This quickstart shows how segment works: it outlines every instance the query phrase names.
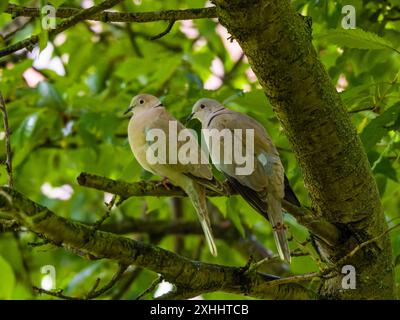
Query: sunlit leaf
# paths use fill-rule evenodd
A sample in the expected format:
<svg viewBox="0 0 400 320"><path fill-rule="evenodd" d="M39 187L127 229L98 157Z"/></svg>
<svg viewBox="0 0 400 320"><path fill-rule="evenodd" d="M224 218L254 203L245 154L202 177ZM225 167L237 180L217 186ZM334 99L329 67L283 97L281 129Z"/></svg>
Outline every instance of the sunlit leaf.
<svg viewBox="0 0 400 320"><path fill-rule="evenodd" d="M359 49L368 49L372 50L383 49L389 49L394 51L400 54L400 52L395 48L391 42L371 32L365 31L359 28L355 29L335 29L329 30L326 34L318 36L317 39L325 39L340 46Z"/></svg>
<svg viewBox="0 0 400 320"><path fill-rule="evenodd" d="M15 278L14 273L9 263L1 256L0 257L0 300L5 299L10 299L11 296L14 288L15 282Z"/></svg>

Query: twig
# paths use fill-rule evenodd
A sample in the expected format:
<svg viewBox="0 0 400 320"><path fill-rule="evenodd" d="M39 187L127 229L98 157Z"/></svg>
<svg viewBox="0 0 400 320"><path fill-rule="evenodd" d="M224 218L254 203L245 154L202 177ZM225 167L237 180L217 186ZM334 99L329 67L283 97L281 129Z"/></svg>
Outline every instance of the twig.
<svg viewBox="0 0 400 320"><path fill-rule="evenodd" d="M100 5L89 7L91 8L76 11L67 19L61 22L56 28L49 31L49 36L51 37L64 31L70 28L78 23L91 17L99 13L100 12L110 8L123 1L124 0L106 0L99 4ZM34 35L28 38L11 45L0 51L0 57L8 55L22 49L27 48L31 48L39 42L39 35Z"/></svg>
<svg viewBox="0 0 400 320"><path fill-rule="evenodd" d="M91 290L86 296L86 299L93 299L98 297L102 295L112 288L121 278L128 266L129 265L120 264L117 273L115 273L111 280L105 285L103 287L96 291L96 289L98 286L99 279L98 278L95 284L95 285Z"/></svg>
<svg viewBox="0 0 400 320"><path fill-rule="evenodd" d="M0 91L0 107L2 111L3 115L3 120L6 139L6 166L8 177L8 186L13 189L13 182L12 161L12 154L11 149L10 134L10 130L8 120L8 116L4 99L2 94Z"/></svg>
<svg viewBox="0 0 400 320"><path fill-rule="evenodd" d="M196 8L181 10L170 10L150 12L117 12L105 11L86 18L86 20L90 20L106 22L131 22L142 23L158 21L183 20L217 18L216 7L208 7L206 8ZM9 5L5 12L17 16L40 17L40 12L38 8L31 8L10 4ZM58 8L55 15L60 18L67 18L72 16L79 12L79 9L73 8Z"/></svg>
<svg viewBox="0 0 400 320"><path fill-rule="evenodd" d="M84 300L84 299L88 300L96 298L102 295L112 288L115 284L115 283L119 281L128 266L120 264L118 271L114 275L110 281L100 289L96 291L101 279L97 278L95 283L91 290L83 297L78 297L68 296L63 293L63 289L53 290L47 290L33 286L34 291L41 294L45 294L56 297L66 300Z"/></svg>
<svg viewBox="0 0 400 320"><path fill-rule="evenodd" d="M30 200L14 189L2 186L0 190L11 197L12 201L8 201L4 196L0 196L0 210L10 212L17 221L39 236L44 237L59 247L64 248L89 259L100 259L104 258L112 260L124 265L135 265L152 271L163 276L167 281L184 288L193 288L192 293L197 295L202 292L221 291L235 293L245 293L254 297L265 298L269 297L282 298L293 296L308 297L308 292L298 286L280 287L275 287L270 290L259 290L260 286L266 282L272 281L277 277L259 273L253 273L249 275L244 275L240 273L241 268L194 261L157 246L101 231L97 231L87 243L87 239L91 233L91 227L56 215L48 209Z"/></svg>
<svg viewBox="0 0 400 320"><path fill-rule="evenodd" d="M157 35L150 37L150 40L156 40L161 38L170 32L175 23L175 20L171 20L168 25L166 29L162 32Z"/></svg>
<svg viewBox="0 0 400 320"><path fill-rule="evenodd" d="M35 286L33 286L33 291L40 294L44 294L56 297L61 299L68 300L81 300L83 299L78 297L74 297L68 296L63 294L63 290L51 290L53 291L43 289Z"/></svg>
<svg viewBox="0 0 400 320"><path fill-rule="evenodd" d="M108 203L104 203L106 204L106 210L102 217L97 221L96 221L92 227L93 233L97 231L101 226L104 222L104 221L110 217L111 211L116 201L117 197L116 195L113 195L111 199Z"/></svg>
<svg viewBox="0 0 400 320"><path fill-rule="evenodd" d="M137 300L139 300L146 295L152 292L156 287L158 285L165 279L161 275L153 281L150 286L146 289L140 294L138 296L136 299Z"/></svg>
<svg viewBox="0 0 400 320"><path fill-rule="evenodd" d="M290 231L290 236L299 247L297 249L301 250L309 255L314 262L318 265L321 270L323 267L321 263L321 259L320 259L316 256L313 253L309 247L307 247L307 244L311 241L308 239L305 241L303 243L296 239L296 237Z"/></svg>
<svg viewBox="0 0 400 320"><path fill-rule="evenodd" d="M278 255L273 255L275 256L269 256L263 259L256 262L257 263L252 264L247 268L246 272L252 272L258 270L262 265L275 261L279 261L280 259ZM301 251L299 252L298 248L293 251L289 254L293 257L297 257L306 256L310 255L310 253L302 252Z"/></svg>
<svg viewBox="0 0 400 320"><path fill-rule="evenodd" d="M364 242L357 246L351 251L337 262L336 265L341 265L345 262L351 258L360 250L368 245L377 241L381 238L397 228L400 227L400 223L399 223L390 228L389 228L384 232L377 236L369 240Z"/></svg>
<svg viewBox="0 0 400 320"><path fill-rule="evenodd" d="M279 256L269 256L253 264L254 263L250 263L250 264L245 272L248 273L256 271L262 265L268 262L279 259Z"/></svg>
<svg viewBox="0 0 400 320"><path fill-rule="evenodd" d="M131 271L129 273L126 278L126 279L122 285L118 288L112 296L111 299L114 300L118 300L122 298L124 294L128 291L133 282L135 281L142 271L143 269L137 267L133 267L135 268Z"/></svg>
<svg viewBox="0 0 400 320"><path fill-rule="evenodd" d="M34 248L44 246L51 243L51 242L47 240L42 240L44 241L34 242L28 242L27 244L32 247Z"/></svg>

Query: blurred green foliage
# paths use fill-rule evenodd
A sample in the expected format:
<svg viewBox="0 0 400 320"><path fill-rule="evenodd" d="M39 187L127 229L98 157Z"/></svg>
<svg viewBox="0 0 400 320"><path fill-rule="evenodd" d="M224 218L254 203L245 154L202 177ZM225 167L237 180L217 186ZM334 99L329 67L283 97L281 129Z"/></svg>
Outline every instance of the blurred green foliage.
<svg viewBox="0 0 400 320"><path fill-rule="evenodd" d="M53 39L42 53L38 62L38 50L16 62L9 57L1 58L0 85L7 104L12 135L15 188L62 216L90 223L96 221L104 211L104 193L80 187L75 180L81 171L85 171L128 181L153 178L140 167L131 153L126 136L128 120L121 115L133 96L141 92L148 92L161 97L170 112L180 120L188 115L194 102L201 97L212 97L226 103L228 107L246 113L260 121L267 129L278 147L291 184L304 205L309 204L301 175L290 146L260 86L251 75L247 59L237 60L240 52L235 43L230 44L221 26L214 19L176 23L171 32L159 40L149 41L149 37L158 34L166 28L167 22L125 25L90 22L81 23ZM400 144L399 127L400 94L398 74L400 67L400 18L400 0L381 1L357 0L336 1L320 0L293 0L293 4L299 12L312 17L314 44L322 61L341 94L364 145L376 178L388 221L399 216L400 201L398 176ZM28 243L40 241L32 234L24 231L20 236L21 251L12 233L0 234L0 298L24 299L33 297L29 284L39 286L42 278L41 267L48 264L56 268L57 288L65 288L65 293L77 296L88 292L98 276L104 282L111 278L117 267L110 261L91 262L59 248L48 246L33 247ZM241 233L246 225L267 248L275 248L269 225L239 197L210 199ZM171 201L167 198L131 198L114 211L111 220L120 221L127 217L163 219L171 219ZM162 1L126 1L119 9L129 11L151 11L205 6L204 0L184 1L180 0ZM247 259L222 241L218 241L220 255L214 259L204 246L200 260L229 265L243 266ZM40 20L36 19L1 43L2 47L41 32ZM341 29L342 7L348 4L355 5L358 31ZM133 298L149 286L155 275L144 270L124 297ZM315 270L315 262L309 257L293 258L292 272L299 273ZM287 221L294 236L298 241L305 241L308 232L289 216ZM197 236L186 236L183 255L192 257L199 243ZM79 7L82 1L68 0L49 0L55 6ZM195 214L190 204L184 199L184 220L194 220ZM391 233L396 260L400 247L400 231ZM160 240L159 245L170 250L174 249L173 236L168 236ZM10 14L0 14L0 30L13 23ZM210 292L205 298L239 298L232 295ZM5 184L7 180L6 168L0 167L0 183ZM3 134L0 141L1 159L5 158L5 140ZM36 2L21 0L8 2L29 6ZM216 59L220 62L223 72L215 69ZM65 194L68 188L67 197L60 200L60 193ZM53 188L65 186L61 193ZM21 253L28 265L24 267ZM292 241L292 250L298 246ZM144 235L143 241L152 240ZM217 79L210 83L210 76Z"/></svg>

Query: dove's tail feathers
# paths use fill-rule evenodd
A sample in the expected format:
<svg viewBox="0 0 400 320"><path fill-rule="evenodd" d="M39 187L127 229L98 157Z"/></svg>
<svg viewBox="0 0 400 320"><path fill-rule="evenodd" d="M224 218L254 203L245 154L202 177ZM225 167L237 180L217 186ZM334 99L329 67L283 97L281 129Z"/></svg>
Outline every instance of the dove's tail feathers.
<svg viewBox="0 0 400 320"><path fill-rule="evenodd" d="M273 228L274 237L279 255L281 260L285 261L290 264L291 261L289 245L286 236L286 228L284 224L282 211L280 199L275 199L273 195L268 195L268 217L271 224Z"/></svg>
<svg viewBox="0 0 400 320"><path fill-rule="evenodd" d="M286 235L285 229L280 229L278 230L274 229L273 233L280 259L290 264L291 260L290 251L287 240Z"/></svg>
<svg viewBox="0 0 400 320"><path fill-rule="evenodd" d="M193 181L190 187L186 191L186 192L191 200L194 207L196 211L206 239L207 244L212 255L217 257L217 248L214 239L209 218L206 203L205 188L201 185L200 185Z"/></svg>
<svg viewBox="0 0 400 320"><path fill-rule="evenodd" d="M214 241L214 237L213 237L211 228L207 219L202 219L199 215L199 219L205 236L207 244L211 253L213 256L217 256L218 254L216 245Z"/></svg>

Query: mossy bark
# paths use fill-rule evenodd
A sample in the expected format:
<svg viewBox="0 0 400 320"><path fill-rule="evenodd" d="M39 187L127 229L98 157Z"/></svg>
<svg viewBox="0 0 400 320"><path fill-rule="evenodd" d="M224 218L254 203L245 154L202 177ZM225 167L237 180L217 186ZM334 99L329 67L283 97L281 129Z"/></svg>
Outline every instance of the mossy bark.
<svg viewBox="0 0 400 320"><path fill-rule="evenodd" d="M305 288L299 283L286 283L275 282L280 278L255 271L250 273L244 268L219 265L194 261L162 248L103 231L95 231L89 226L56 215L48 209L30 200L18 192L7 187L0 187L0 210L11 213L19 223L54 245L59 246L90 259L111 259L123 265L134 265L148 269L160 274L168 281L175 284L181 292L182 297L189 298L196 296L202 293L218 291L249 295L260 298L291 299L305 299L313 297L313 293Z"/></svg>
<svg viewBox="0 0 400 320"><path fill-rule="evenodd" d="M387 229L377 188L365 153L355 128L352 124L345 107L312 45L312 32L310 20L295 12L288 0L215 0L219 19L241 46L267 95L282 126L293 147L295 155L302 170L313 208L318 214L341 230L342 237L340 246L330 246L316 237L316 243L324 259L334 264L356 245L384 233ZM341 275L324 282L320 292L323 297L341 299L376 299L395 298L391 245L387 235L359 252L349 263L355 267L357 278L357 288L353 290L343 290Z"/></svg>

